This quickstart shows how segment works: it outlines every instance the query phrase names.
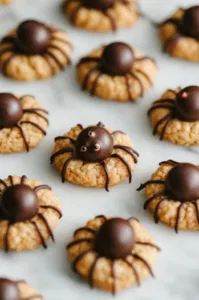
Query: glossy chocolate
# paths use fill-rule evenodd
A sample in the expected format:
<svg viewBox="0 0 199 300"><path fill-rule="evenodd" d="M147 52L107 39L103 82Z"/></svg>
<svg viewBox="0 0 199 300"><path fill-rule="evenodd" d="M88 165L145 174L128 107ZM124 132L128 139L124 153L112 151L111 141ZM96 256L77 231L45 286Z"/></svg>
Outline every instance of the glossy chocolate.
<svg viewBox="0 0 199 300"><path fill-rule="evenodd" d="M114 42L116 43L112 43L105 47L102 56L102 68L104 72L109 74L112 75L124 75L130 72L132 68L133 64L135 60L134 54L132 48L128 45L124 43L120 42Z"/></svg>
<svg viewBox="0 0 199 300"><path fill-rule="evenodd" d="M168 174L165 182L166 192L171 199L182 202L193 201L199 198L199 168L196 166L192 164L188 163L181 163L176 165L170 170Z"/></svg>
<svg viewBox="0 0 199 300"><path fill-rule="evenodd" d="M191 122L198 121L199 119L199 86L189 86L180 91L177 95L176 100L176 104L177 114L179 118L185 121Z"/></svg>
<svg viewBox="0 0 199 300"><path fill-rule="evenodd" d="M0 278L0 300L19 300L21 299L19 290L17 286L16 282L14 282L8 279L4 278Z"/></svg>
<svg viewBox="0 0 199 300"><path fill-rule="evenodd" d="M133 247L135 243L135 234L133 229L129 221L119 218L113 218L111 219L106 221L100 228L96 238L96 251L101 255L111 259L117 259L126 257L126 256L131 254Z"/></svg>
<svg viewBox="0 0 199 300"><path fill-rule="evenodd" d="M185 11L183 16L181 25L182 29L182 30L185 34L194 38L199 38L199 4L198 6L194 6L189 8L186 10Z"/></svg>
<svg viewBox="0 0 199 300"><path fill-rule="evenodd" d="M88 8L91 8L99 10L104 10L108 9L114 5L115 1L116 0L82 0L84 6Z"/></svg>
<svg viewBox="0 0 199 300"><path fill-rule="evenodd" d="M110 133L105 129L101 127L96 126L92 126L83 130L79 135L76 142L76 154L77 158L82 160L85 162L101 162L110 157L112 153L113 149L113 139Z"/></svg>
<svg viewBox="0 0 199 300"><path fill-rule="evenodd" d="M31 188L27 186L22 184L17 184L19 185L15 185L8 187L2 195L1 200L1 209L4 214L6 218L14 222L24 222L28 220L30 220L38 213L39 209L39 201L36 192Z"/></svg>
<svg viewBox="0 0 199 300"><path fill-rule="evenodd" d="M7 93L0 93L0 128L10 128L16 125L23 115L23 111L22 106L19 99L17 99L14 95Z"/></svg>
<svg viewBox="0 0 199 300"><path fill-rule="evenodd" d="M23 53L31 55L32 54L41 54L45 52L49 45L51 40L51 32L47 26L42 23L32 20L28 20L23 22L22 22L17 29L16 34L16 43L19 48Z"/></svg>

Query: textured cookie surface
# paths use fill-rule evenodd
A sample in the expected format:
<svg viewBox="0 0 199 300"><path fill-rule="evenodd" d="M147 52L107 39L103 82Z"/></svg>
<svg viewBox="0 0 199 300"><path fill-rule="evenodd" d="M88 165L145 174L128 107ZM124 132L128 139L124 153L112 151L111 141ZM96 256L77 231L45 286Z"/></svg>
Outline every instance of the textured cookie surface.
<svg viewBox="0 0 199 300"><path fill-rule="evenodd" d="M139 16L137 5L135 0L129 0L125 5L124 1L116 0L114 6L108 9L104 12L100 10L87 8L81 5L80 1L69 1L64 1L63 9L65 13L71 21L73 23L78 27L88 30L96 31L101 32L109 31L121 28L129 27L134 24Z"/></svg>
<svg viewBox="0 0 199 300"><path fill-rule="evenodd" d="M27 55L21 52L16 50L12 38L16 39L16 30L11 32L6 36L7 41L2 41L0 44L0 66L1 72L5 75L14 79L14 80L21 81L44 80L54 75L70 63L71 45L69 41L68 37L66 33L58 29L50 28L52 30L52 34L50 43L45 52L41 54Z"/></svg>
<svg viewBox="0 0 199 300"><path fill-rule="evenodd" d="M160 34L162 41L164 45L164 50L170 54L171 55L178 58L184 59L195 62L199 62L199 40L195 38L189 36L183 35L179 32L178 27L173 22L168 20L173 19L177 20L177 24L178 22L179 24L182 19L184 14L184 9L180 9L172 15L167 21L163 22L164 23L160 25Z"/></svg>
<svg viewBox="0 0 199 300"><path fill-rule="evenodd" d="M40 186L36 191L39 202L39 212L32 219L25 222L11 222L4 217L0 216L0 248L7 250L5 251L11 250L19 252L25 250L33 250L38 247L42 245L46 248L47 246L45 241L52 237L52 232L55 228L58 222L60 217L60 212L59 214L61 208L60 203L57 198L51 190L47 187L41 185L39 181L29 179L17 176L11 176L7 179L0 183L0 188L2 192L3 192L11 186L21 184L22 180L24 185L26 185L32 189Z"/></svg>
<svg viewBox="0 0 199 300"><path fill-rule="evenodd" d="M30 111L28 112L23 111L23 115L17 125L23 130L23 135L21 131L18 127L14 126L11 128L6 128L0 129L0 153L6 153L23 152L32 148L36 147L41 141L44 137L46 133L46 129L48 128L48 116L45 110L43 112L43 107L38 103L36 99L32 96L27 95L27 96L18 97L20 100L23 110L31 110L38 109L35 113ZM26 121L28 123L22 123ZM23 137L24 134L24 139Z"/></svg>
<svg viewBox="0 0 199 300"><path fill-rule="evenodd" d="M77 67L77 79L83 88L89 90L93 94L105 100L112 100L122 102L134 101L138 98L142 96L144 91L148 89L153 83L155 79L156 71L156 64L151 58L143 56L139 51L133 51L136 59L134 63L130 72L123 76L114 76L104 73L97 69L101 67L101 62L88 62L80 63ZM101 58L103 53L104 47L101 47L96 50L90 53L87 57L94 57ZM96 67L96 70L92 71L95 67ZM96 85L96 80L98 77L97 83ZM99 74L101 74L99 79ZM129 74L132 73L133 75Z"/></svg>
<svg viewBox="0 0 199 300"><path fill-rule="evenodd" d="M106 186L107 177L104 169L100 163L85 163L79 159L74 160L69 162L68 166L65 173L63 175L63 169L65 164L67 160L74 155L71 153L63 153L55 158L54 162L56 167L61 174L63 178L71 183L87 187L92 187L101 188ZM129 176L129 171L132 172L135 168L135 163L133 157L129 154L122 150L118 149L114 149L112 154L119 154L126 162L129 165L130 171L123 162L117 158L108 158L106 161L107 170L109 175L109 186L115 185L128 178ZM119 132L113 136L114 145L119 145L123 146L132 147L131 138L127 135ZM60 139L55 141L55 145L53 150L53 154L59 151L62 149L71 148L71 142L67 139ZM74 127L68 132L64 135L76 140L82 130L79 126ZM108 130L109 133L113 132L112 130Z"/></svg>
<svg viewBox="0 0 199 300"><path fill-rule="evenodd" d="M171 109L161 107L150 112L150 118L153 129L155 126L158 133L162 138L171 142L175 144L186 146L193 146L199 144L199 121L191 122L185 122L173 116L167 125L168 118L166 116L172 113ZM161 103L163 105L173 107L176 101L176 95L180 90L179 88L175 91L169 90L164 93L159 99L169 99L175 101L169 105L167 101ZM160 101L159 103L155 102L152 107L160 105ZM157 125L159 121L159 127ZM160 121L163 120L163 122Z"/></svg>
<svg viewBox="0 0 199 300"><path fill-rule="evenodd" d="M136 242L129 254L122 259L110 259L99 254L95 249L95 242L97 234L102 226L109 219L103 216L99 216L91 220L82 228L76 231L72 242L68 248L68 255L73 264L77 273L91 284L101 289L115 293L121 291L138 284L152 273L152 265L156 262L158 253L158 247L153 244L153 240L151 236L143 226L136 220L129 220L130 224L134 230ZM77 240L83 240L79 244ZM97 233L93 235L93 231ZM88 240L92 238L92 242Z"/></svg>

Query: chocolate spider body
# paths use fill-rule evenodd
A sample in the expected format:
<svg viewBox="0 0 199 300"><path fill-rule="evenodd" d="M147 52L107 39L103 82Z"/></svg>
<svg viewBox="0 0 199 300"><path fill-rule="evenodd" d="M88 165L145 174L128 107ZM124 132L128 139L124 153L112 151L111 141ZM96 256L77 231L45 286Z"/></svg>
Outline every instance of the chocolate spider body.
<svg viewBox="0 0 199 300"><path fill-rule="evenodd" d="M13 281L6 278L0 278L0 299L3 300L33 300L38 298L42 299L44 298L40 295L36 295L24 298L21 298L20 294L19 285L21 283L25 281Z"/></svg>
<svg viewBox="0 0 199 300"><path fill-rule="evenodd" d="M81 8L85 7L88 9L95 9L101 11L109 20L111 25L112 31L116 31L117 30L116 21L110 13L109 10L111 8L115 5L116 2L119 2L123 4L124 5L129 6L129 4L130 4L128 0L94 0L96 1L90 0L78 0L78 1L80 4L74 11L71 17L71 20L74 24L77 15L79 12ZM74 2L74 0L65 0L63 4L64 9L66 9L68 5L72 2Z"/></svg>
<svg viewBox="0 0 199 300"><path fill-rule="evenodd" d="M127 168L129 175L129 181L130 183L132 178L130 165L128 163L122 156L116 153L112 153L114 149L120 149L130 154L134 161L134 163L137 163L137 157L140 155L132 148L127 146L117 145L113 145L113 136L118 133L124 133L120 131L116 131L111 134L105 129L103 123L99 123L95 126L88 127L84 129L82 125L78 124L82 131L80 133L76 141L66 136L57 136L54 141L68 139L71 143L72 147L64 148L54 153L51 157L51 163L53 163L56 157L65 153L72 153L71 157L67 159L63 166L61 174L63 183L65 180L65 175L70 162L76 160L80 160L84 163L99 163L103 168L106 175L106 180L105 189L109 192L109 185L110 179L106 163L108 159L114 158L118 158Z"/></svg>
<svg viewBox="0 0 199 300"><path fill-rule="evenodd" d="M45 224L51 238L54 242L54 236L52 231L45 216L40 212L40 207L44 209L51 209L57 212L60 218L62 217L61 211L57 208L53 206L47 205L39 205L39 200L37 196L37 192L43 189L52 190L48 185L39 185L33 189L25 184L27 177L22 175L20 184L14 185L12 176L9 176L10 186L8 186L6 182L0 179L0 183L4 188L0 190L0 221L7 220L8 222L8 227L7 231L5 235L5 251L8 252L9 250L9 244L8 240L9 236L9 231L12 225L18 222L24 222L28 221L32 223L36 229L41 240L43 247L47 249L47 245L43 236L34 218L37 215Z"/></svg>
<svg viewBox="0 0 199 300"><path fill-rule="evenodd" d="M159 184L164 186L165 188L163 192L155 194L145 201L144 208L146 210L150 203L158 197L162 197L161 198L157 205L154 212L154 217L155 223L159 223L159 218L158 214L160 206L164 201L169 201L169 200L182 202L178 208L176 217L175 230L178 234L180 215L181 215L181 211L185 203L191 203L195 206L197 215L198 223L199 221L199 207L197 201L199 197L199 168L193 164L187 163L179 163L173 160L169 160L160 163L160 165L165 164L171 165L172 167L167 176L165 180L150 180L141 185L136 191L140 191L146 188L146 186L153 184Z"/></svg>
<svg viewBox="0 0 199 300"><path fill-rule="evenodd" d="M46 114L48 114L48 113L45 109L39 108L29 108L23 109L21 102L23 98L23 97L19 98L19 99L13 95L8 93L0 93L0 130L6 128L18 128L23 139L27 152L29 151L29 147L28 142L24 133L23 129L21 125L24 124L30 124L35 127L44 135L46 135L46 132L42 127L35 123L30 121L21 121L22 118L24 114L34 114L45 120L48 125L48 119L41 114L40 112L42 112Z"/></svg>
<svg viewBox="0 0 199 300"><path fill-rule="evenodd" d="M134 220L139 221L133 217L127 220L120 218L113 218L109 219L104 216L105 215L101 215L94 218L100 218L104 220L103 224L101 226L97 231L89 227L83 227L76 230L74 236L81 231L86 231L93 234L93 238L86 238L76 239L67 245L67 250L71 249L72 247L86 242L92 245L92 248L83 252L77 256L73 262L73 268L77 273L77 266L80 261L89 253L96 252L96 257L93 263L92 263L88 277L88 280L91 287L95 286L94 285L94 277L96 268L98 263L100 259L104 257L111 260L111 272L113 280L112 291L114 295L116 292L116 281L117 275L114 268L116 260L121 260L129 266L130 266L134 275L136 279L137 285L140 285L140 280L139 275L136 269L133 264L128 261L127 257L131 256L135 259L141 261L147 268L150 274L154 277L154 275L150 266L146 260L139 255L133 253L134 245L148 246L153 247L160 251L159 247L152 243L142 242L136 241L134 230L129 220Z"/></svg>
<svg viewBox="0 0 199 300"><path fill-rule="evenodd" d="M16 30L15 36L9 35L3 38L0 45L8 44L8 47L0 51L0 57L6 53L12 53L8 57L4 62L1 68L4 75L6 75L6 71L9 64L17 55L25 55L29 56L34 55L41 55L47 62L52 70L52 74L56 73L55 72L54 66L51 62L49 58L53 59L56 64L61 70L65 67L54 54L50 50L54 49L60 52L66 59L66 61L71 62L68 56L60 47L53 44L54 41L59 41L71 47L71 44L67 41L63 39L52 36L57 31L51 28L44 24L33 20L27 20L20 24Z"/></svg>
<svg viewBox="0 0 199 300"><path fill-rule="evenodd" d="M157 133L159 126L160 126L164 123L161 134L160 135L160 140L163 140L167 128L170 122L174 119L178 119L185 122L194 122L199 121L199 87L197 86L190 86L183 89L179 92L177 93L172 90L168 90L171 92L175 95L175 99L171 99L169 98L165 99L161 99L154 102L152 107L149 109L148 114L149 116L153 111L164 108L170 110L170 112L165 116L158 121L154 128L153 134L155 135Z"/></svg>
<svg viewBox="0 0 199 300"><path fill-rule="evenodd" d="M116 42L106 46L103 51L101 57L90 57L90 56L82 58L78 64L78 66L89 62L93 62L97 63L97 66L93 67L87 74L82 84L82 88L83 90L87 89L89 80L94 73L99 73L96 78L90 91L91 95L95 95L95 93L99 80L103 74L107 74L111 76L124 76L126 81L126 85L129 97L129 100L136 100L131 97L132 94L132 87L129 82L129 77L133 77L139 83L140 89L140 97L142 97L144 93L144 86L141 80L136 74L140 74L145 77L145 78L152 86L152 82L148 75L140 69L133 66L135 63L141 61L148 60L155 61L151 58L145 56L140 58L136 58L133 49L128 45L124 43L120 42Z"/></svg>
<svg viewBox="0 0 199 300"><path fill-rule="evenodd" d="M185 10L182 19L173 18L169 18L159 25L161 26L170 23L176 26L177 30L176 34L170 38L165 42L163 50L167 51L168 48L173 49L179 41L185 37L190 37L195 39L199 41L199 6L194 6Z"/></svg>

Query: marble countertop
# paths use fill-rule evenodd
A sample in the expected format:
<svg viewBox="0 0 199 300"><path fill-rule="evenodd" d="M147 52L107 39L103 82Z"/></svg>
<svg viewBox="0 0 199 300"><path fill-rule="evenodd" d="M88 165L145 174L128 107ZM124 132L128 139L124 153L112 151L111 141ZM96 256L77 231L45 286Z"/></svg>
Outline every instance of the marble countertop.
<svg viewBox="0 0 199 300"><path fill-rule="evenodd" d="M156 82L153 88L141 99L134 104L123 104L106 102L96 98L89 97L86 93L82 93L75 79L74 67L45 82L18 83L0 76L0 90L13 92L19 94L33 94L50 112L50 125L47 136L38 148L27 154L11 155L4 155L0 157L0 177L4 178L11 174L21 175L25 174L31 178L36 178L51 186L62 202L64 209L64 216L56 230L56 244L49 242L49 250L40 249L30 253L8 254L0 253L0 275L26 280L43 294L47 300L86 300L91 299L104 300L113 299L111 295L97 290L91 291L86 284L73 274L65 253L65 245L71 239L73 231L95 215L104 214L115 216L137 216L150 231L163 250L160 254L158 262L154 269L156 276L155 280L150 278L142 284L140 288L133 288L116 296L116 299L125 300L133 299L140 300L188 300L198 300L199 284L199 267L198 263L199 247L198 233L182 232L178 235L171 229L161 224L155 225L152 218L152 214L143 210L144 196L136 192L139 183L145 181L157 167L159 162L170 158L176 160L198 163L199 148L185 148L165 142L161 142L153 136L146 114L151 102L157 98L168 88L174 88L198 83L199 73L198 65L173 59L162 53L157 31L145 19L140 19L134 28L106 34L89 33L73 28L64 18L60 12L59 5L60 0L16 0L15 4L8 7L0 8L1 25L0 30L0 37L10 30L20 21L29 18L36 18L58 26L68 31L71 41L74 46L73 59L74 64L83 55L101 44L105 44L116 40L121 40L126 42L157 59L159 68ZM101 121L111 128L123 130L131 136L135 147L141 154L138 166L133 175L133 180L131 186L126 182L115 187L108 194L104 190L90 189L74 186L68 183L62 184L58 173L49 165L49 159L55 136L62 134L75 124L80 123L87 125ZM142 10L155 20L160 21L179 6L186 6L198 3L198 0L142 0L141 4Z"/></svg>

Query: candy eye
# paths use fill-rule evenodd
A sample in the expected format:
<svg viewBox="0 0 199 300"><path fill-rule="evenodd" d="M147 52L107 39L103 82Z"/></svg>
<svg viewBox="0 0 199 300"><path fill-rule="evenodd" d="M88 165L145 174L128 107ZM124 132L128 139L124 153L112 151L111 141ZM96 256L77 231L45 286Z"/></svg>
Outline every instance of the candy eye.
<svg viewBox="0 0 199 300"><path fill-rule="evenodd" d="M82 146L80 150L82 152L86 152L87 151L87 147L86 146Z"/></svg>
<svg viewBox="0 0 199 300"><path fill-rule="evenodd" d="M94 151L99 151L100 149L100 145L99 144L95 144L94 147Z"/></svg>
<svg viewBox="0 0 199 300"><path fill-rule="evenodd" d="M88 136L92 137L95 136L95 133L91 131L89 131L88 134Z"/></svg>

